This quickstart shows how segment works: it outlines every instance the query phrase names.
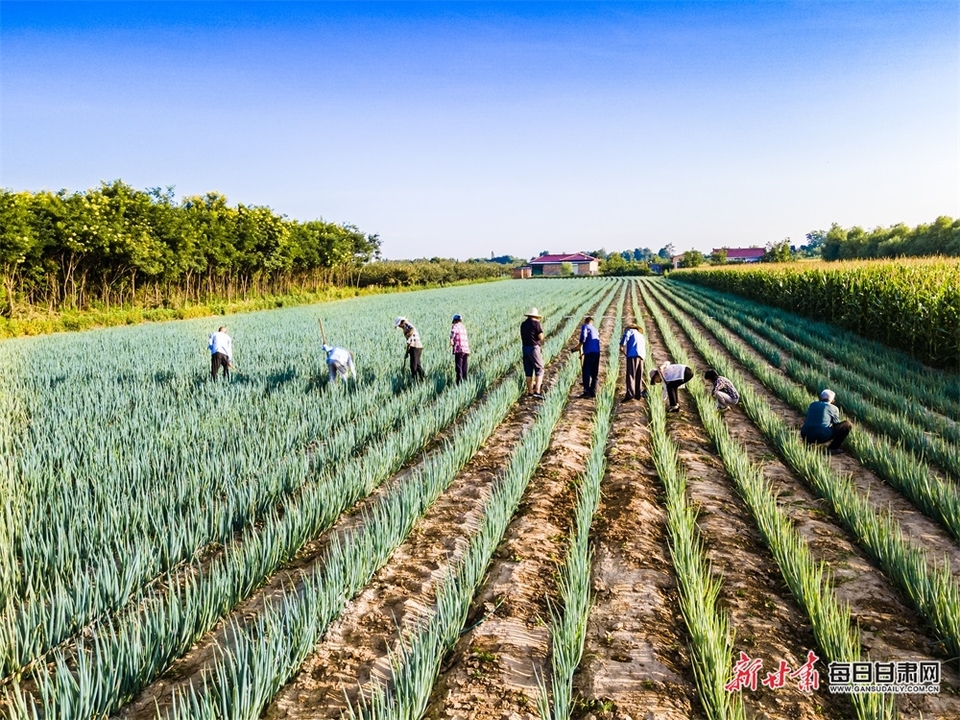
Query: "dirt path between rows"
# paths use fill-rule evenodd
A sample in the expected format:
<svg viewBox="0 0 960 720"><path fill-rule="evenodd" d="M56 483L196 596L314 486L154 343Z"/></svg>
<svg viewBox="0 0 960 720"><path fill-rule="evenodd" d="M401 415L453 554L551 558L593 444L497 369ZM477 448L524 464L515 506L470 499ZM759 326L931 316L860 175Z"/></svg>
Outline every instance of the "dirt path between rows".
<svg viewBox="0 0 960 720"><path fill-rule="evenodd" d="M595 410L594 400L578 397L583 387L575 381L570 398L551 437L550 443L494 556L486 578L473 601L467 629L448 658L432 693L425 717L430 719L467 718L474 720L499 720L503 718L536 719L537 674L542 676L548 666L549 634L545 622L549 617L547 599L557 602L555 574L565 552L573 517L577 477L583 472L590 449ZM606 349L611 340L616 311L614 302L598 324L603 354L598 384L603 382L607 372Z"/></svg>
<svg viewBox="0 0 960 720"><path fill-rule="evenodd" d="M854 457L847 453L830 457L831 465L843 473L851 475L859 492L869 495L875 507L891 510L900 523L904 536L919 547L926 549L930 557L937 560L947 557L950 561L953 577L960 583L960 546L938 523L925 515L912 503L874 473L860 464ZM782 401L749 373L723 346L715 337L692 316L688 316L697 328L714 348L751 378L751 384L788 426L794 427L798 433L803 421L803 414ZM745 352L767 365L765 360L747 346Z"/></svg>
<svg viewBox="0 0 960 720"><path fill-rule="evenodd" d="M411 620L432 612L437 585L466 548L466 544L482 518L484 505L524 433L534 422L540 403L525 398L512 409L490 438L416 526L409 537L361 593L351 601L294 678L277 695L262 716L270 719L336 717L358 699L361 688L374 681L384 682L390 677L389 653L399 642L399 629ZM518 604L518 599L502 595L472 610L471 623L478 620L498 604L494 617L499 619ZM545 391L556 383L556 368L569 357L563 351L546 371ZM535 586L543 580L536 574L526 579ZM510 559L522 565L520 554L511 552ZM558 512L562 512L563 502L557 503ZM546 529L537 531L547 537ZM486 662L486 654L478 662Z"/></svg>
<svg viewBox="0 0 960 720"><path fill-rule="evenodd" d="M801 478L780 460L775 449L738 405L723 415L731 436L746 448L752 460L761 464L764 476L778 495L781 507L793 521L796 529L809 544L817 560L829 564L839 599L849 605L855 622L860 626L864 655L876 660L942 660L943 680L940 695L901 695L896 699L900 718L960 718L960 676L955 663L948 663L945 652L935 652L938 646L929 629L903 600L898 590L857 544L855 539L830 512L826 503L811 492ZM692 361L706 367L705 362L681 329L671 321L672 328ZM770 392L751 378L751 388L769 401ZM712 337L707 330L694 322L705 337Z"/></svg>
<svg viewBox="0 0 960 720"><path fill-rule="evenodd" d="M603 494L592 532L593 556L593 605L588 623L583 661L574 681L575 696L579 697L578 717L594 717L603 720L652 717L661 720L682 720L704 718L695 687L687 649L689 640L681 613L674 571L667 542L665 511L662 504L663 490L650 453L649 416L645 400L617 403L608 441L607 467L601 490ZM625 365L621 363L618 390L625 387ZM625 309L625 323L634 319L630 302Z"/></svg>
<svg viewBox="0 0 960 720"><path fill-rule="evenodd" d="M772 671L782 659L792 668L799 668L806 661L808 651L817 647L809 622L785 586L776 562L766 547L749 511L735 490L701 423L692 398L685 389L680 391L681 412L668 417L668 431L679 449L680 458L688 478L688 497L700 510L698 524L710 563L723 579L720 595L721 605L730 615L735 636L734 653L744 652L763 661L765 667ZM814 720L825 715L837 718L849 716L853 710L845 698L824 694L815 695L801 692L793 682L779 689L771 689L758 684L757 689L744 691L742 696L749 716ZM654 362L663 362L672 358L652 317L646 326ZM692 366L697 376L690 382L702 382L703 363ZM660 402L659 393L651 393L651 402Z"/></svg>

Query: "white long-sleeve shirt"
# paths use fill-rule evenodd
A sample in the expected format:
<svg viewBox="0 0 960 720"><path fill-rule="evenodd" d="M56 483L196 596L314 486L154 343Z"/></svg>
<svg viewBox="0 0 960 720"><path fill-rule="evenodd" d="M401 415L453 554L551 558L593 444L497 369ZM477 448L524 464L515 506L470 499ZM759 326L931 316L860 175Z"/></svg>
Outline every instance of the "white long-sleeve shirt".
<svg viewBox="0 0 960 720"><path fill-rule="evenodd" d="M211 354L221 353L227 356L228 360L232 362L232 340L226 332L217 331L210 336L208 346L210 350Z"/></svg>
<svg viewBox="0 0 960 720"><path fill-rule="evenodd" d="M346 378L348 373L356 378L356 372L353 358L350 352L343 348L335 347L327 354L327 360L331 381L337 376Z"/></svg>

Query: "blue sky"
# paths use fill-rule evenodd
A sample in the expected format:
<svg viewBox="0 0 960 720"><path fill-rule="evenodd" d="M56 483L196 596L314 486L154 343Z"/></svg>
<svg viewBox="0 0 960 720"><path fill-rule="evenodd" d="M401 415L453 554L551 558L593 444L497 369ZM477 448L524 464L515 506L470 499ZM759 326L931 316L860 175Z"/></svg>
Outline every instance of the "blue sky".
<svg viewBox="0 0 960 720"><path fill-rule="evenodd" d="M671 242L679 250L767 244L838 223L871 227L960 216L960 2L946 2L346 3L0 2L0 186L18 190L82 190L118 178L138 188L174 185L178 197L219 190L233 203L265 205L292 218L348 222L381 236L386 257L461 257L661 246Z"/></svg>

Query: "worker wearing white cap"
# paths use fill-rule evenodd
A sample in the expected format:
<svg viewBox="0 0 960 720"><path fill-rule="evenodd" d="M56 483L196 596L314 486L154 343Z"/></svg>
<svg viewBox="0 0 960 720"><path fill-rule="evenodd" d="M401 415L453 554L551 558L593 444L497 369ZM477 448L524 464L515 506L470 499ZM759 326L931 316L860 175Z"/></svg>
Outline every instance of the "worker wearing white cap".
<svg viewBox="0 0 960 720"><path fill-rule="evenodd" d="M825 388L820 394L819 400L812 403L807 410L804 423L801 429L801 436L807 444L817 444L829 442L828 451L831 455L842 452L840 446L852 430L852 425L848 420L841 421L839 411L834 403L836 396L835 392Z"/></svg>
<svg viewBox="0 0 960 720"><path fill-rule="evenodd" d="M349 374L354 378L357 378L354 360L352 354L347 350L340 347L336 347L325 344L321 347L325 354L329 372L329 381L347 380Z"/></svg>
<svg viewBox="0 0 960 720"><path fill-rule="evenodd" d="M542 399L541 391L544 365L540 346L544 338L543 329L541 323L542 317L537 309L533 307L526 314L526 318L520 325L524 372L526 379L526 395Z"/></svg>
<svg viewBox="0 0 960 720"><path fill-rule="evenodd" d="M395 319L395 327L399 328L403 331L406 341L405 357L409 357L411 376L416 380L420 380L426 377L420 362L423 346L418 331L406 318L401 316Z"/></svg>

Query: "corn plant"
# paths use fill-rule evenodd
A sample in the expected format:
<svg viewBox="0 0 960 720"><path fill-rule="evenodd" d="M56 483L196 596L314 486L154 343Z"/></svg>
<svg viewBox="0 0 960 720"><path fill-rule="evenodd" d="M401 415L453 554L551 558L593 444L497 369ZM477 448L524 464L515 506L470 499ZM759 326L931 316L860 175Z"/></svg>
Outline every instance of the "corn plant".
<svg viewBox="0 0 960 720"><path fill-rule="evenodd" d="M690 388L704 426L728 473L752 515L792 594L809 618L815 638L828 661L847 662L859 661L862 656L859 631L853 624L849 607L838 599L830 573L824 564L816 561L809 545L796 530L792 521L779 507L776 495L763 476L761 467L751 462L746 449L731 437L710 393L700 383L693 383ZM867 720L897 717L893 697L874 694L851 695L858 719ZM686 365L689 361L658 305L648 295L646 301L674 359ZM740 386L752 404L756 399L749 386ZM724 374L732 369L723 367Z"/></svg>
<svg viewBox="0 0 960 720"><path fill-rule="evenodd" d="M859 543L901 591L904 597L928 623L948 651L960 655L960 592L946 558L940 563L934 562L923 548L905 538L898 522L891 512L878 510L867 497L856 489L851 478L834 470L823 453L804 444L794 429L788 427L761 398L741 395L741 403L746 413L778 450L786 461L818 494L829 502L835 514L853 534ZM738 361L776 394L789 394L788 382L750 354L716 322L701 316L699 320L727 347ZM689 320L669 305L665 305L706 360L740 387L746 387L744 379L720 354L698 335ZM645 287L652 291L653 284Z"/></svg>

